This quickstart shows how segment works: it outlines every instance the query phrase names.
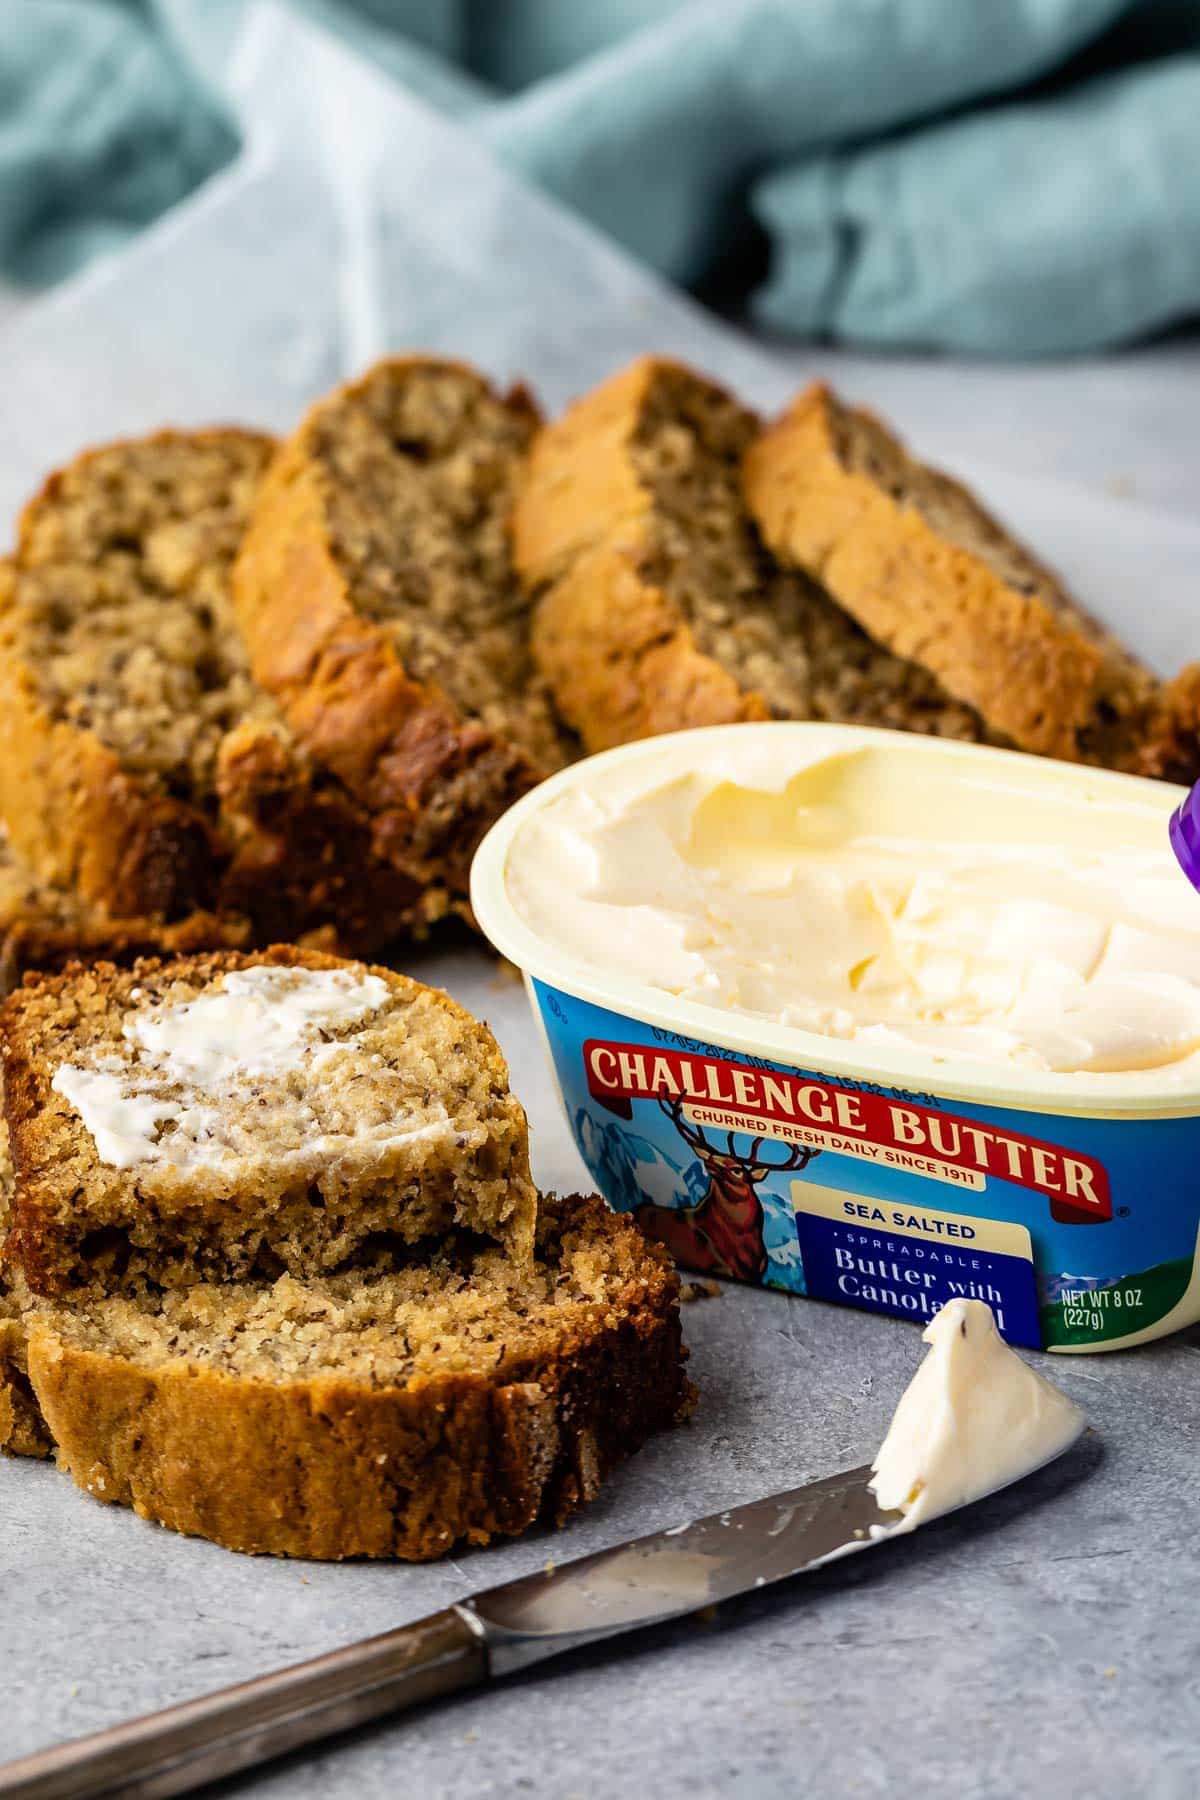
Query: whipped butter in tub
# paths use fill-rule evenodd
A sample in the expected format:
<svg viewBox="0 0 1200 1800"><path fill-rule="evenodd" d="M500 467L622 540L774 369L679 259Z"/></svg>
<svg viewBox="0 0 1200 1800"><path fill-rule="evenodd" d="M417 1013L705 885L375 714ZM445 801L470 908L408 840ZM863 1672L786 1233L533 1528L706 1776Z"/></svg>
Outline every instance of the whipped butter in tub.
<svg viewBox="0 0 1200 1800"><path fill-rule="evenodd" d="M927 1322L951 1298L984 1299L1010 1342L1062 1351L1104 1350L1143 1342L1200 1320L1200 898L1174 860L1167 831L1179 788L935 738L816 724L769 723L700 730L623 746L566 769L519 802L486 837L473 870L473 909L492 943L523 970L577 1144L603 1194L667 1244L681 1266Z"/></svg>

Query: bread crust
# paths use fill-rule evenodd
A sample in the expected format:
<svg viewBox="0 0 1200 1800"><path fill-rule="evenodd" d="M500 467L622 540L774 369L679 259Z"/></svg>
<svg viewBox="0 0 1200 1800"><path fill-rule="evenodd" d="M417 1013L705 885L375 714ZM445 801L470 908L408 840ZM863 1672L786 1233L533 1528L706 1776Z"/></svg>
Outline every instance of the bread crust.
<svg viewBox="0 0 1200 1800"><path fill-rule="evenodd" d="M451 909L448 892L405 873L375 849L371 825L362 810L295 763L275 733L246 724L230 734L222 751L222 818L215 822L184 802L145 790L93 732L50 718L28 670L0 646L0 805L14 848L47 882L75 892L95 921L76 941L80 953L237 945L327 930L331 947L368 952L409 932L419 936ZM26 966L58 962L73 943L56 932L45 937L41 952L32 920L21 951Z"/></svg>
<svg viewBox="0 0 1200 1800"><path fill-rule="evenodd" d="M573 402L559 419L543 427L534 441L513 517L513 550L518 572L529 588L538 592L559 579L578 557L608 540L616 528L622 527L632 549L637 547L637 525L649 518L653 504L628 455L631 437L659 379L698 379L685 364L648 354Z"/></svg>
<svg viewBox="0 0 1200 1800"><path fill-rule="evenodd" d="M80 1486L102 1501L130 1505L143 1517L243 1552L329 1559L360 1557L429 1560L455 1547L518 1534L540 1520L561 1524L596 1493L609 1472L653 1433L673 1423L690 1405L678 1315L678 1280L664 1255L593 1197L565 1202L577 1227L626 1235L627 1274L621 1288L588 1306L586 1319L496 1379L459 1372L376 1389L332 1376L275 1382L246 1378L180 1358L153 1369L72 1342L52 1313L31 1322L29 1374L64 1463Z"/></svg>
<svg viewBox="0 0 1200 1800"><path fill-rule="evenodd" d="M274 732L246 723L229 732L222 746L218 776L223 835L229 856L220 879L218 905L220 919L248 918L252 940L260 945L292 938L351 955L371 953L403 936L421 938L456 907L446 886L404 870L380 848L371 818L336 782L322 780L317 769L299 764L293 750ZM202 947L202 928L193 924L188 932L193 947ZM209 938L218 948L225 939Z"/></svg>
<svg viewBox="0 0 1200 1800"><path fill-rule="evenodd" d="M456 891L465 895L473 850L488 825L543 774L523 751L461 715L445 691L411 677L382 624L360 615L329 538L312 441L325 408L357 399L377 378L446 371L489 392L483 378L465 364L415 356L389 359L317 403L276 456L262 487L234 571L234 599L255 678L277 699L293 731L315 759L333 772L372 814L378 851L423 881L445 877ZM536 419L536 409L524 389L516 388L504 400L509 407Z"/></svg>
<svg viewBox="0 0 1200 1800"><path fill-rule="evenodd" d="M3 1255L3 1241L7 1232L12 1190L12 1171L7 1132L0 1108L0 1452L37 1458L48 1456L53 1445L28 1379L24 1315L30 1298L21 1277L10 1268Z"/></svg>
<svg viewBox="0 0 1200 1800"><path fill-rule="evenodd" d="M684 365L646 356L578 402L536 437L514 515L514 561L527 590L539 597L532 632L533 652L563 715L591 752L636 739L695 726L765 719L771 712L760 695L746 690L716 661L703 653L676 605L649 574L651 499L632 466L628 447L654 386L664 375L693 379Z"/></svg>
<svg viewBox="0 0 1200 1800"><path fill-rule="evenodd" d="M769 549L784 563L802 569L821 584L879 643L931 670L951 694L978 710L990 728L1025 749L1073 761L1087 754L1086 736L1106 698L1114 663L1120 665L1115 686L1132 690L1118 702L1139 706L1153 688L1153 678L1069 599L1054 576L1025 552L961 485L916 464L874 416L844 407L823 384L802 390L781 417L748 448L743 467L746 498ZM903 493L897 493L889 472L935 491L977 537L1020 565L1020 575L1006 578L980 554L937 528ZM857 460L850 453L856 438L866 444Z"/></svg>
<svg viewBox="0 0 1200 1800"><path fill-rule="evenodd" d="M110 921L82 914L76 926L31 914L0 931L0 1001L21 984L27 973L60 973L75 964L104 961L121 966L145 957L181 955L220 949L242 949L248 945L251 935L249 921L232 914L196 913L172 925L141 919Z"/></svg>

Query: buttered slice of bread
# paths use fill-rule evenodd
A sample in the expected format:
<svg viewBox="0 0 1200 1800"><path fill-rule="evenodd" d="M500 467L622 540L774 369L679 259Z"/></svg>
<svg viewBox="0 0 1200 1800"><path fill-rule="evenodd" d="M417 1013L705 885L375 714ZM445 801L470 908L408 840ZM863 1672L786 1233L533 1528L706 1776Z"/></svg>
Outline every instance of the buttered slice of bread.
<svg viewBox="0 0 1200 1800"><path fill-rule="evenodd" d="M874 415L844 405L823 385L804 390L776 423L748 447L745 462L745 494L765 541L780 562L812 576L880 644L923 665L959 701L975 709L992 730L1024 749L1066 759L1134 767L1159 697L1156 677L1075 601L1060 583L958 483L916 461Z"/></svg>
<svg viewBox="0 0 1200 1800"><path fill-rule="evenodd" d="M369 808L381 839L399 865L465 893L471 855L484 830L514 798L571 754L529 653L527 605L513 570L508 539L512 502L538 415L523 390L501 396L469 367L432 358L388 360L316 404L275 460L257 500L234 576L237 610L256 677L277 699L295 735Z"/></svg>
<svg viewBox="0 0 1200 1800"><path fill-rule="evenodd" d="M374 852L370 819L328 775L309 764L249 671L230 607L229 570L273 443L257 433L216 430L167 433L91 450L51 478L23 514L14 556L0 567L0 811L18 855L40 878L108 917L178 921L197 914L241 915L256 942L326 930L348 947L370 948L445 911L445 896L403 876Z"/></svg>
<svg viewBox="0 0 1200 1800"><path fill-rule="evenodd" d="M685 727L773 717L840 721L913 729L969 739L985 735L979 715L951 697L927 671L879 646L813 582L776 565L763 547L741 491L741 459L759 429L758 420L721 388L681 364L646 357L595 390L538 435L515 511L514 542L517 566L536 605L533 648L561 711L590 750Z"/></svg>
<svg viewBox="0 0 1200 1800"><path fill-rule="evenodd" d="M288 947L257 954L228 953L72 969L60 976L29 976L0 1012L6 1107L15 1176L9 1251L35 1292L51 1296L98 1285L109 1292L278 1272L306 1275L328 1271L461 1227L501 1241L516 1264L529 1262L535 1214L524 1111L508 1091L505 1063L490 1033L444 994L389 971Z"/></svg>
<svg viewBox="0 0 1200 1800"><path fill-rule="evenodd" d="M106 1297L42 1311L30 1324L29 1374L67 1469L95 1499L133 1506L144 1517L238 1550L330 1559L358 1556L429 1560L465 1543L515 1535L539 1520L560 1523L596 1493L613 1467L689 1407L678 1312L678 1281L664 1253L595 1197L543 1203L535 1260L522 1267L476 1238L449 1237L423 1262L377 1274L350 1272L302 1282L286 1274L272 1283L199 1286L140 1301Z"/></svg>

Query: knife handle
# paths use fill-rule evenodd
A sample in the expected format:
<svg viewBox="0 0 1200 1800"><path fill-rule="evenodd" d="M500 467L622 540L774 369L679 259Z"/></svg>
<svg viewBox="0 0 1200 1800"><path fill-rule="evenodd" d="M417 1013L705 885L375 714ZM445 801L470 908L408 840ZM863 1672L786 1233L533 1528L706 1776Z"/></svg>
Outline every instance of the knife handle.
<svg viewBox="0 0 1200 1800"><path fill-rule="evenodd" d="M486 1680L489 1670L482 1626L464 1609L453 1606L423 1620L296 1665L0 1766L0 1796L5 1800L167 1800L381 1716L435 1699Z"/></svg>

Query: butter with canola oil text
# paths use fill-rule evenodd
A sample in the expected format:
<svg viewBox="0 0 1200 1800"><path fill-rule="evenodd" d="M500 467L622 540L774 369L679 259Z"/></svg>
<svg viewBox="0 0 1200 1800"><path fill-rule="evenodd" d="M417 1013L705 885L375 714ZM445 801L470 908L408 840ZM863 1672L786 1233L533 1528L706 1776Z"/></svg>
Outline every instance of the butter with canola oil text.
<svg viewBox="0 0 1200 1800"><path fill-rule="evenodd" d="M472 905L485 934L523 971L578 1148L606 1199L668 1245L680 1266L926 1322L951 1298L985 1300L1009 1342L1064 1351L1106 1350L1157 1338L1200 1318L1200 898L1174 859L1167 828L1182 791L1166 784L951 741L852 727L784 722L703 729L626 745L567 768L522 799L487 835L473 866Z"/></svg>

